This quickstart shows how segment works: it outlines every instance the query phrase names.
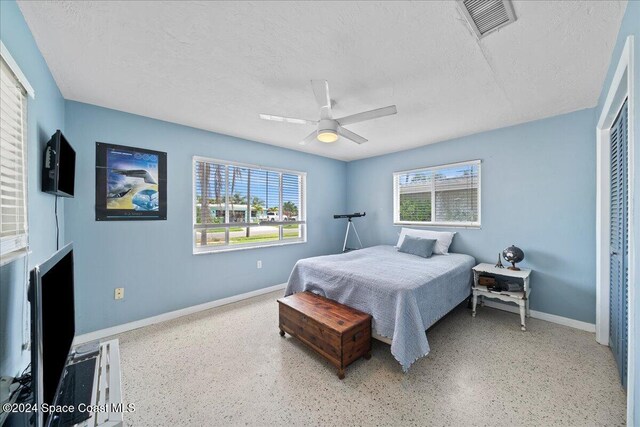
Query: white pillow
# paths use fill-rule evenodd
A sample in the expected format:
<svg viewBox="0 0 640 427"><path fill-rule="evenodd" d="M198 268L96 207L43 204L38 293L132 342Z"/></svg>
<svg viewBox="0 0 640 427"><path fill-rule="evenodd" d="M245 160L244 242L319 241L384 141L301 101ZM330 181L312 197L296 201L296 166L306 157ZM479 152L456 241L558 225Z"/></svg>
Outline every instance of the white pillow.
<svg viewBox="0 0 640 427"><path fill-rule="evenodd" d="M402 227L397 245L400 248L406 235L412 235L410 236L431 239L435 239L436 241L433 252L435 254L447 254L450 245L451 245L455 232L440 232L428 230L417 229L413 229Z"/></svg>

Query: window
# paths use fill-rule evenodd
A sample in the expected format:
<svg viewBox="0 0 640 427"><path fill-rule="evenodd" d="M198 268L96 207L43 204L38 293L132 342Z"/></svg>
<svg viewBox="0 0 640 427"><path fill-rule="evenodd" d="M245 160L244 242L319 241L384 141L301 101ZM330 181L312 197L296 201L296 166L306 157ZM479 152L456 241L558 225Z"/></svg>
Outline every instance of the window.
<svg viewBox="0 0 640 427"><path fill-rule="evenodd" d="M211 252L306 242L305 189L306 173L281 170L195 157L193 165L194 181L194 253Z"/></svg>
<svg viewBox="0 0 640 427"><path fill-rule="evenodd" d="M449 226L480 226L480 176L481 162L478 160L466 162L394 173L394 224L434 225Z"/></svg>
<svg viewBox="0 0 640 427"><path fill-rule="evenodd" d="M17 67L2 45L0 60L0 254L3 258L1 264L11 261L18 255L25 253L28 244L27 233L27 211L26 182L27 178L26 163L26 135L27 91L18 76L14 71Z"/></svg>

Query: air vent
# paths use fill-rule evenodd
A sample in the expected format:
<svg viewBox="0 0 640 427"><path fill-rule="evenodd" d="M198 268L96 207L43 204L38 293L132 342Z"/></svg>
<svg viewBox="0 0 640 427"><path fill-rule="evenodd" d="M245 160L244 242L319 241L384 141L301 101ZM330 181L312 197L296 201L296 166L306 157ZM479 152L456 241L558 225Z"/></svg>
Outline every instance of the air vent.
<svg viewBox="0 0 640 427"><path fill-rule="evenodd" d="M510 0L457 0L461 10L465 16L471 28L479 39L492 32L501 28L515 21L516 17Z"/></svg>

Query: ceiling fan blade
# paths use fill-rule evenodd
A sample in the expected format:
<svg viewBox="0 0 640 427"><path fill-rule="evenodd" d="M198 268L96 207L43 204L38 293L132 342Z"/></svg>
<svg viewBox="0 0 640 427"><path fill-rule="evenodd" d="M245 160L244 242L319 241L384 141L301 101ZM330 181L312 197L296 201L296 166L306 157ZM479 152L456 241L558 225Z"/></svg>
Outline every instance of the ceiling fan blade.
<svg viewBox="0 0 640 427"><path fill-rule="evenodd" d="M304 119L294 118L279 116L263 114L258 115L261 119L273 121L284 122L298 124L306 124L315 125L319 122Z"/></svg>
<svg viewBox="0 0 640 427"><path fill-rule="evenodd" d="M361 136L344 128L340 126L339 126L337 130L338 134L358 144L362 144L368 141L368 140Z"/></svg>
<svg viewBox="0 0 640 427"><path fill-rule="evenodd" d="M317 130L315 130L311 133L301 141L298 143L301 145L305 145L316 140L317 136Z"/></svg>
<svg viewBox="0 0 640 427"><path fill-rule="evenodd" d="M328 82L325 80L311 80L313 91L316 98L317 103L321 110L321 119L329 119L332 117L331 104L331 100L329 92Z"/></svg>
<svg viewBox="0 0 640 427"><path fill-rule="evenodd" d="M395 105L390 106L376 109L360 113L355 114L338 119L337 120L340 125L347 125L386 116L395 114L397 113L397 109Z"/></svg>

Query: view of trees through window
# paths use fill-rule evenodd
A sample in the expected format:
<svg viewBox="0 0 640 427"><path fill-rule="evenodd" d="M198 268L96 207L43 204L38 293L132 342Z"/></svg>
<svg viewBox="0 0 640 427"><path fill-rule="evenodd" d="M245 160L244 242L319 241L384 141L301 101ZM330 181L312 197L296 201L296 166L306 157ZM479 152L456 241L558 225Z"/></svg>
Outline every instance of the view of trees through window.
<svg viewBox="0 0 640 427"><path fill-rule="evenodd" d="M284 240L304 240L304 218L301 218L304 182L303 174L278 171L198 160L194 162L195 204L195 221L194 228L196 248L262 244Z"/></svg>
<svg viewBox="0 0 640 427"><path fill-rule="evenodd" d="M394 174L394 182L396 199L394 216L396 222L414 223L451 224L461 223L475 225L479 223L479 187L480 165L479 161Z"/></svg>

